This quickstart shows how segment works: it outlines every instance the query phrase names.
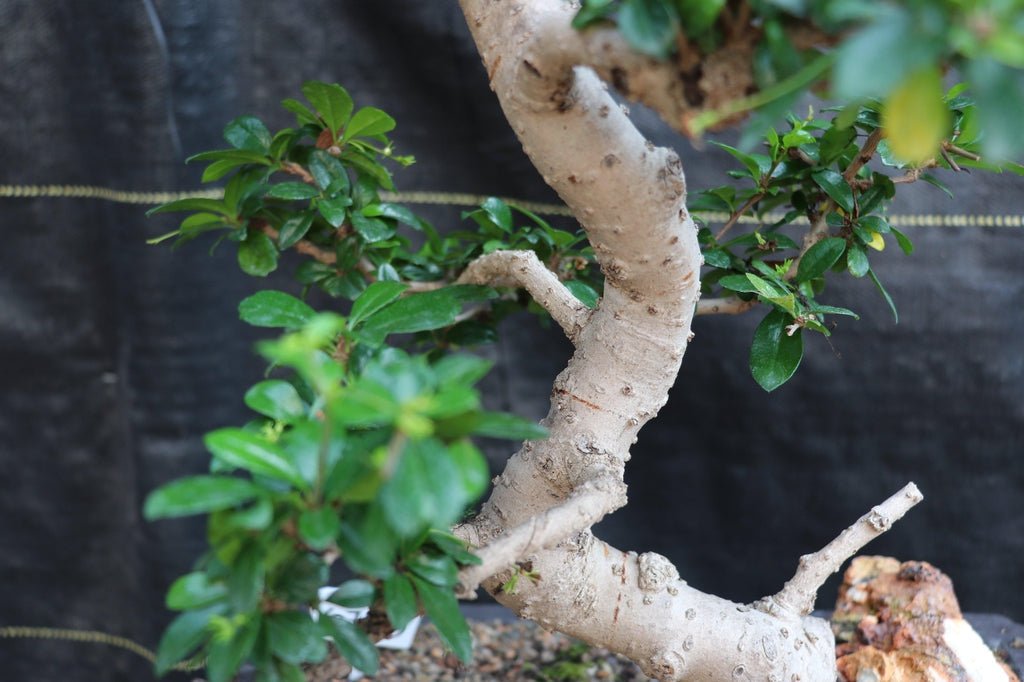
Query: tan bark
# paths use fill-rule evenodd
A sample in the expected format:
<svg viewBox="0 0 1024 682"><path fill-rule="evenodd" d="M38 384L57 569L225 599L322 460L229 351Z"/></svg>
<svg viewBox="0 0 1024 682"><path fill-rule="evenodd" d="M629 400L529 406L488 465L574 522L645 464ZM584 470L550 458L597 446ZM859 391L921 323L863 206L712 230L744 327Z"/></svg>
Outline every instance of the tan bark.
<svg viewBox="0 0 1024 682"><path fill-rule="evenodd" d="M510 459L478 517L456 531L494 559L489 568L528 558L541 580L522 580L512 595L496 589L511 574L501 570L484 583L506 606L539 623L628 656L649 674L663 680L753 680L822 682L835 679L834 640L826 621L803 617L799 608L762 599L763 610L733 603L688 587L666 557L617 550L580 528L619 505L624 467L640 429L665 405L685 351L699 292L700 253L694 224L685 208L686 188L679 156L646 141L607 92L596 71L613 81L615 68L627 71L634 95L641 89L670 116L676 115L657 93L660 68L645 58L627 56L617 38L601 33L581 37L570 25L572 6L560 0L459 0L500 103L530 159L583 225L605 276L605 292L597 308L586 318L569 310L556 287L533 285L577 347L575 353L553 385L551 409L544 422L551 437L528 443ZM476 268L473 282L506 282L509 256ZM544 519L544 541L522 543L522 556L511 550L537 519ZM608 504L593 503L598 482L608 482ZM470 585L483 575L468 570L463 576Z"/></svg>

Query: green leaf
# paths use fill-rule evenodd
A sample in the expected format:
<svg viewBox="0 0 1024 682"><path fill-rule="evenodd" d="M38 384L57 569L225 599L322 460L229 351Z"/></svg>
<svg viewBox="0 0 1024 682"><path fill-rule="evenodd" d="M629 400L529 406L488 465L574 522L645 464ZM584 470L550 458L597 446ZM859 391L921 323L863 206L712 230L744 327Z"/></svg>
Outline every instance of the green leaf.
<svg viewBox="0 0 1024 682"><path fill-rule="evenodd" d="M580 280L575 279L564 282L565 287L580 301L590 309L595 309L601 296L591 286Z"/></svg>
<svg viewBox="0 0 1024 682"><path fill-rule="evenodd" d="M369 675L375 675L379 668L379 657L377 649L365 633L352 623L342 617L325 614L321 614L320 621L323 634L332 638L340 653L349 663L353 667Z"/></svg>
<svg viewBox="0 0 1024 682"><path fill-rule="evenodd" d="M898 312L893 300L876 275L873 270L869 269L868 274L869 277L878 289L887 303L894 317L895 322L898 324L899 320Z"/></svg>
<svg viewBox="0 0 1024 682"><path fill-rule="evenodd" d="M207 626L213 611L208 610L190 611L181 614L171 622L165 631L160 641L156 654L155 668L157 676L161 676L199 647L208 637Z"/></svg>
<svg viewBox="0 0 1024 682"><path fill-rule="evenodd" d="M862 246L853 243L847 252L847 268L851 275L859 278L864 276L870 269L867 253Z"/></svg>
<svg viewBox="0 0 1024 682"><path fill-rule="evenodd" d="M766 175L771 167L771 159L765 155L757 154L748 154L725 144L712 141L712 143L726 151L744 165L755 182L760 182L764 175Z"/></svg>
<svg viewBox="0 0 1024 682"><path fill-rule="evenodd" d="M483 412L478 415L473 433L482 436L513 440L522 440L546 438L549 432L543 427L536 423L511 414L499 412Z"/></svg>
<svg viewBox="0 0 1024 682"><path fill-rule="evenodd" d="M304 200L319 196L320 192L317 188L302 182L283 182L271 186L265 195L270 198L289 200Z"/></svg>
<svg viewBox="0 0 1024 682"><path fill-rule="evenodd" d="M256 544L249 543L241 550L232 563L230 572L227 579L228 597L232 608L237 612L244 613L255 610L258 604L265 585L264 555Z"/></svg>
<svg viewBox="0 0 1024 682"><path fill-rule="evenodd" d="M287 482L303 490L308 489L308 485L299 473L287 459L285 453L278 446L267 441L259 435L235 428L222 428L206 435L204 439L206 446L219 461L232 467L241 468L256 474Z"/></svg>
<svg viewBox="0 0 1024 682"><path fill-rule="evenodd" d="M618 14L619 29L630 46L640 52L653 57L664 58L668 56L674 43L677 26L673 12L664 0L624 0Z"/></svg>
<svg viewBox="0 0 1024 682"><path fill-rule="evenodd" d="M818 242L808 249L799 262L796 281L801 282L816 278L821 276L838 261L846 249L847 243L843 238L831 237Z"/></svg>
<svg viewBox="0 0 1024 682"><path fill-rule="evenodd" d="M262 232L252 232L239 246L237 258L240 268L247 274L262 277L277 269L278 253L277 249L269 237Z"/></svg>
<svg viewBox="0 0 1024 682"><path fill-rule="evenodd" d="M472 638L465 620L459 610L453 591L437 587L415 576L410 576L419 595L425 610L435 626L442 640L456 655L463 663L468 663L472 656Z"/></svg>
<svg viewBox="0 0 1024 682"><path fill-rule="evenodd" d="M803 352L802 330L798 330L791 336L787 334L786 327L793 319L778 309L773 309L768 313L755 330L750 356L750 366L753 377L764 390L771 392L789 380L799 366Z"/></svg>
<svg viewBox="0 0 1024 682"><path fill-rule="evenodd" d="M968 61L966 66L967 74L977 98L977 116L983 135L981 139L982 151L987 160L1000 161L1014 157L1022 148L1020 129L1020 112L1024 110L1024 87L1019 69L1012 69L990 58L984 57Z"/></svg>
<svg viewBox="0 0 1024 682"><path fill-rule="evenodd" d="M405 224L416 229L422 228L421 222L410 209L398 204L383 202L370 204L362 208L362 213L368 217L384 217L393 219Z"/></svg>
<svg viewBox="0 0 1024 682"><path fill-rule="evenodd" d="M264 290L246 298L239 305L239 311L240 319L253 326L292 329L299 329L317 314L314 309L304 302L286 293L273 290Z"/></svg>
<svg viewBox="0 0 1024 682"><path fill-rule="evenodd" d="M407 561L407 567L417 576L437 586L452 588L458 580L458 570L453 560L445 555L432 556L424 554L418 554Z"/></svg>
<svg viewBox="0 0 1024 682"><path fill-rule="evenodd" d="M209 682L232 682L240 666L252 653L260 630L258 618L253 621L247 622L236 630L230 639L226 641L215 639L210 644L205 670Z"/></svg>
<svg viewBox="0 0 1024 682"><path fill-rule="evenodd" d="M320 662L326 657L327 649L319 623L313 621L308 612L286 611L272 614L266 617L268 643L273 653L285 662L297 665L307 662ZM321 621L328 620L321 616Z"/></svg>
<svg viewBox="0 0 1024 682"><path fill-rule="evenodd" d="M383 134L395 128L396 123L394 119L384 111L373 107L365 107L357 111L345 129L342 140L347 141L358 136L371 136Z"/></svg>
<svg viewBox="0 0 1024 682"><path fill-rule="evenodd" d="M418 613L416 597L412 584L404 575L397 573L385 580L383 589L386 611L392 626L398 630L404 629Z"/></svg>
<svg viewBox="0 0 1024 682"><path fill-rule="evenodd" d="M206 678L211 682L232 682L242 663L252 654L259 632L258 620L256 625L247 623L235 630L229 639L214 638L209 645L205 667Z"/></svg>
<svg viewBox="0 0 1024 682"><path fill-rule="evenodd" d="M325 550L333 544L340 528L340 522L337 512L328 506L317 509L306 510L299 516L298 528L301 538L311 547L316 550Z"/></svg>
<svg viewBox="0 0 1024 682"><path fill-rule="evenodd" d="M302 239L307 233L311 227L314 216L313 212L303 212L288 218L282 225L278 237L278 245L281 250L289 248Z"/></svg>
<svg viewBox="0 0 1024 682"><path fill-rule="evenodd" d="M225 127L223 135L227 142L237 149L264 154L268 153L272 138L265 125L258 119L252 116L243 116L233 120Z"/></svg>
<svg viewBox="0 0 1024 682"><path fill-rule="evenodd" d="M199 197L189 197L161 204L146 211L147 216L160 213L188 211L202 211L214 213L219 215L228 216L228 210L223 200Z"/></svg>
<svg viewBox="0 0 1024 682"><path fill-rule="evenodd" d="M295 99L287 98L281 102L282 107L295 114L298 124L303 125L310 124L315 125L319 124L316 114L303 104Z"/></svg>
<svg viewBox="0 0 1024 682"><path fill-rule="evenodd" d="M385 579L394 573L395 550L398 541L388 525L380 505L373 505L359 522L353 525L352 515L348 514L344 520L339 538L339 545L349 567L355 571L377 578Z"/></svg>
<svg viewBox="0 0 1024 682"><path fill-rule="evenodd" d="M353 211L350 216L353 226L366 243L374 243L389 239L395 235L395 229L390 225L380 219L367 217L358 211Z"/></svg>
<svg viewBox="0 0 1024 682"><path fill-rule="evenodd" d="M324 151L317 149L312 152L309 163L309 169L318 187L322 189L327 196L339 193L348 194L350 190L350 182L347 171L338 159Z"/></svg>
<svg viewBox="0 0 1024 682"><path fill-rule="evenodd" d="M354 302L349 317L349 327L354 328L362 322L376 313L400 297L403 292L409 287L404 283L388 281L378 281L368 286Z"/></svg>
<svg viewBox="0 0 1024 682"><path fill-rule="evenodd" d="M302 85L302 92L307 99L316 109L333 134L337 133L349 120L353 107L353 102L346 90L339 85L315 81L308 81Z"/></svg>
<svg viewBox="0 0 1024 682"><path fill-rule="evenodd" d="M432 529L429 533L429 539L440 549L450 556L456 561L461 564L479 565L483 561L478 557L471 553L469 544L455 536L440 530Z"/></svg>
<svg viewBox="0 0 1024 682"><path fill-rule="evenodd" d="M914 246L910 239L907 237L900 231L895 228L890 226L890 231L896 239L898 244L905 254L908 255L912 254L914 250Z"/></svg>
<svg viewBox="0 0 1024 682"><path fill-rule="evenodd" d="M704 262L706 266L724 269L729 268L732 263L732 258L729 252L723 249L713 249L703 252Z"/></svg>
<svg viewBox="0 0 1024 682"><path fill-rule="evenodd" d="M848 213L853 213L854 199L852 189L840 173L830 169L823 169L812 174L813 181L841 208Z"/></svg>
<svg viewBox="0 0 1024 682"><path fill-rule="evenodd" d="M510 233L513 229L512 214L509 206L503 201L495 197L488 197L481 205L482 210L487 214L496 225L506 232Z"/></svg>
<svg viewBox="0 0 1024 682"><path fill-rule="evenodd" d="M222 583L210 583L207 575L202 572L192 572L177 579L170 587L165 602L168 609L179 611L201 608L222 600L227 596L227 588Z"/></svg>
<svg viewBox="0 0 1024 682"><path fill-rule="evenodd" d="M898 87L887 98L882 114L882 121L890 151L903 162L916 165L933 158L938 154L941 143L948 135L951 127L950 112L943 99L943 86L941 74L934 66L908 74Z"/></svg>
<svg viewBox="0 0 1024 682"><path fill-rule="evenodd" d="M341 226L345 221L348 214L348 208L352 202L348 196L339 196L337 197L320 199L317 203L317 208L319 212L332 227L337 228Z"/></svg>
<svg viewBox="0 0 1024 682"><path fill-rule="evenodd" d="M369 607L373 602L375 595L375 588L373 584L365 580L359 579L353 579L341 584L328 598L328 602L348 608L356 608Z"/></svg>
<svg viewBox="0 0 1024 682"><path fill-rule="evenodd" d="M288 423L296 419L304 417L307 409L294 386L284 380L265 380L251 387L244 397L245 404L255 411L276 420Z"/></svg>
<svg viewBox="0 0 1024 682"><path fill-rule="evenodd" d="M364 322L363 327L364 331L372 335L384 335L392 333L410 333L440 328L453 324L461 309L462 298L451 286L432 291L415 293L395 301Z"/></svg>
<svg viewBox="0 0 1024 682"><path fill-rule="evenodd" d="M183 478L164 485L154 491L147 497L144 507L144 517L148 520L178 517L212 512L230 508L257 497L262 491L256 484L248 480L227 476L204 475Z"/></svg>
<svg viewBox="0 0 1024 682"><path fill-rule="evenodd" d="M758 293L758 289L754 285L750 279L744 274L738 274L736 275L727 275L718 280L719 285L726 289L742 293Z"/></svg>
<svg viewBox="0 0 1024 682"><path fill-rule="evenodd" d="M484 377L493 365L491 361L471 355L461 354L445 355L441 360L434 364L433 369L440 388L452 386L471 386Z"/></svg>

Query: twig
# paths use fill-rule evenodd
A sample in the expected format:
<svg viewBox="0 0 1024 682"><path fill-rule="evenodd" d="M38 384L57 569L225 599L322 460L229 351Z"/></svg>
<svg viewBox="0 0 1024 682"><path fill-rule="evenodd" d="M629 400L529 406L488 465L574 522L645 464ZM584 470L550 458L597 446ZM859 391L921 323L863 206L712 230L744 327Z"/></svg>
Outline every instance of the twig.
<svg viewBox="0 0 1024 682"><path fill-rule="evenodd" d="M795 574L778 593L759 602L758 607L769 612L780 609L785 612L806 615L812 611L817 593L828 577L837 572L844 562L859 551L866 544L891 528L892 524L901 519L905 513L923 499L923 495L914 483L908 483L905 487L863 516L822 549L815 553L802 556Z"/></svg>
<svg viewBox="0 0 1024 682"><path fill-rule="evenodd" d="M566 538L597 523L606 515L626 504L625 484L613 478L603 478L582 485L562 503L507 531L476 552L482 563L478 565L467 566L460 571L456 594L462 598L471 598L480 583L518 561L543 549L554 546Z"/></svg>
<svg viewBox="0 0 1024 682"><path fill-rule="evenodd" d="M843 178L848 183L852 182L861 168L872 159L876 151L877 147L883 136L883 132L881 128L877 128L866 139L857 155L851 162L843 174Z"/></svg>
<svg viewBox="0 0 1024 682"><path fill-rule="evenodd" d="M736 223L743 214L748 210L758 201L764 197L764 192L758 192L750 197L744 204L731 215L727 221L715 236L715 240L720 240Z"/></svg>
<svg viewBox="0 0 1024 682"><path fill-rule="evenodd" d="M470 263L455 282L461 284L474 284L498 287L513 287L525 289L551 316L561 327L569 339L575 341L589 317L590 310L564 286L555 274L546 268L532 251L509 251L499 250L480 257Z"/></svg>
<svg viewBox="0 0 1024 682"><path fill-rule="evenodd" d="M299 177L304 182L311 185L316 185L315 181L311 174L303 168L300 164L290 161L286 161L281 164L280 169L285 172Z"/></svg>
<svg viewBox="0 0 1024 682"><path fill-rule="evenodd" d="M757 299L752 299L748 301L744 301L734 296L728 297L703 299L698 302L695 312L696 315L702 315L725 314L732 315L744 313L757 305Z"/></svg>

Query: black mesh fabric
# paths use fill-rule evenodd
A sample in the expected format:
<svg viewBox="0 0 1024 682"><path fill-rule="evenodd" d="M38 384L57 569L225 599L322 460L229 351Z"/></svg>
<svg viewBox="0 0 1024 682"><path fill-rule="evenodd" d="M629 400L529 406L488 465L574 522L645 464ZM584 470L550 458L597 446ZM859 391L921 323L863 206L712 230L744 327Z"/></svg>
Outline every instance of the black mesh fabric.
<svg viewBox="0 0 1024 682"><path fill-rule="evenodd" d="M665 553L692 585L744 602L774 591L790 576L799 555L814 549L911 478L928 499L869 551L933 562L954 577L964 610L998 612L1024 620L1024 392L1023 233L1008 227L910 228L918 252L908 259L892 246L873 260L902 312L897 326L869 281L838 278L829 301L861 311L861 321L842 320L830 342L813 338L796 378L771 396L749 377L746 354L758 315L700 319L669 404L640 437L627 471L631 504L600 525L599 534L624 548ZM98 629L154 647L171 614L162 607L162 593L204 547L201 521L145 523L139 512L144 495L165 480L203 469L202 433L248 419L240 396L263 372L251 349L257 334L237 321L236 302L260 286L290 287L290 262L263 283L240 274L228 247L210 257L198 242L173 252L143 241L174 227L173 218L145 219L143 206L97 199L0 197L0 472L0 624ZM529 163L500 113L455 1L394 0L51 2L0 2L0 185L81 184L144 191L197 189L200 170L182 165L184 156L220 145L221 126L235 116L253 112L277 128L291 121L277 103L313 78L342 82L360 104L380 106L396 116L398 149L420 160L397 177L400 189L496 194L550 202L556 199ZM546 412L551 381L571 352L558 333L524 317L506 325L503 342L487 351L501 361L486 385L491 406L538 418ZM144 680L153 674L144 659L110 647L35 640L0 640L0 678L12 680ZM894 213L1020 214L1024 185L1018 177L974 175L956 184L955 202L929 186L911 188ZM695 150L637 107L633 116L654 141L680 150L691 190L722 183L730 159L714 149ZM458 208L414 207L442 228L458 224ZM510 450L489 448L496 469ZM835 592L829 586L818 603L827 609Z"/></svg>

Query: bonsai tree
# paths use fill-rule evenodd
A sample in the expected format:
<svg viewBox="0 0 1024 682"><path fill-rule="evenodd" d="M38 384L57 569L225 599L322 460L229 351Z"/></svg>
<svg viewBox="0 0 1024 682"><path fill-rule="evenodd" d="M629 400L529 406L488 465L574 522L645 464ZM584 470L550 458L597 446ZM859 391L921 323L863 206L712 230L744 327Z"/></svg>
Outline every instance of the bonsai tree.
<svg viewBox="0 0 1024 682"><path fill-rule="evenodd" d="M168 591L167 606L180 612L161 641L157 666L161 672L190 656L204 657L211 681L229 680L248 659L266 680L303 680L302 666L327 656L326 635L353 665L371 674L377 668L375 641L426 612L455 654L468 661L472 642L456 602L482 586L521 616L627 656L657 679L834 680L834 639L827 623L809 616L818 588L843 562L922 499L913 483L872 509L820 551L800 558L795 576L776 593L745 607L691 588L663 555L619 550L596 538L589 528L627 502L623 471L639 432L665 403L683 359L693 316L762 310L749 355L752 377L768 392L790 379L801 361L804 334L830 334L829 317L856 313L819 301L829 277L870 277L895 315L896 308L870 264L870 253L893 243L909 254L914 246L886 220L886 208L900 186L920 180L943 186L933 171L1024 169L1006 160L1017 152L1016 116L1024 107L1020 3L667 0L586 0L581 6L552 0L461 0L498 101L535 166L571 209L583 231L562 230L522 208L492 198L464 216L473 228L443 233L389 198L393 169L414 161L395 153L392 117L373 107L357 108L342 86L310 81L301 88L307 102L284 100L297 125L273 134L255 117L242 116L225 127L228 148L198 154L207 182L228 178L221 199L189 198L153 209L190 213L167 238L180 245L210 231L237 245L240 269L259 278L276 269L281 251L303 255L294 292L260 291L239 304L241 319L284 334L258 344L271 372L243 397L259 419L206 435L212 471L168 483L149 496L144 511L152 519L208 512L210 551ZM540 425L483 409L476 386L489 364L463 350L493 340L502 317L524 308L553 319L577 349L552 387L550 412ZM680 157L645 141L608 89L650 106L680 132L695 137L748 116L740 149L721 145L736 158L735 183L688 194ZM489 472L472 436L523 440L481 508L467 517L464 512L487 488ZM322 612L318 592L336 562L355 574L329 598L338 605L369 610L358 624ZM784 116L812 85L835 104ZM320 312L302 299L311 288L325 292L330 303ZM714 228L699 217L710 210L726 216Z"/></svg>

